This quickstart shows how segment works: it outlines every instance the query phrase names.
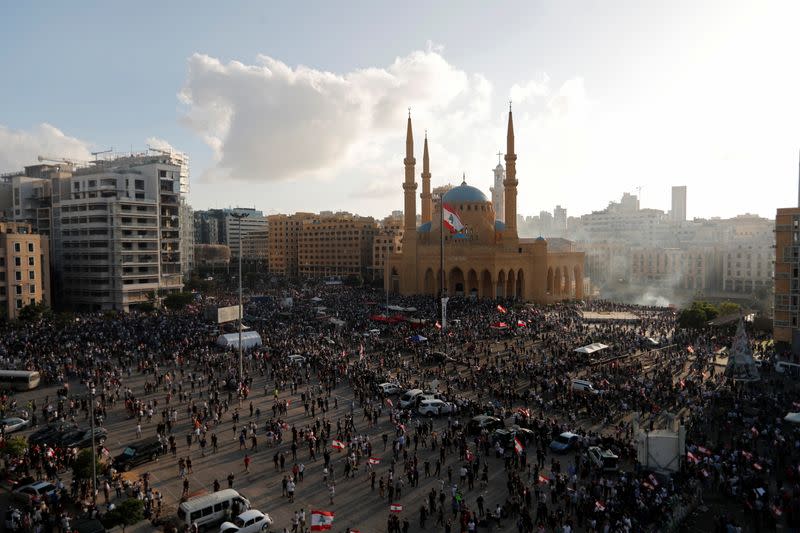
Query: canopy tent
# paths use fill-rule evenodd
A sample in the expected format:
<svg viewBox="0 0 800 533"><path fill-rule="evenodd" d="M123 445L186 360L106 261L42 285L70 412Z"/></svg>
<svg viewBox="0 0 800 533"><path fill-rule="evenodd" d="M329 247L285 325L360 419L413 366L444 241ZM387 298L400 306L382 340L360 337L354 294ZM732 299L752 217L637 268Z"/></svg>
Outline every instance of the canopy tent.
<svg viewBox="0 0 800 533"><path fill-rule="evenodd" d="M796 412L789 412L784 418L785 421L795 424L800 424L800 413Z"/></svg>
<svg viewBox="0 0 800 533"><path fill-rule="evenodd" d="M242 347L246 349L262 345L262 340L258 332L252 331L244 331L241 333ZM239 345L239 332L220 335L217 340L217 345L226 348L234 348L238 349Z"/></svg>
<svg viewBox="0 0 800 533"><path fill-rule="evenodd" d="M592 354L599 351L609 348L609 346L601 343L593 343L576 349L575 348L574 352L588 354Z"/></svg>
<svg viewBox="0 0 800 533"><path fill-rule="evenodd" d="M407 338L413 342L424 342L428 340L427 338L421 335L417 334L409 337Z"/></svg>

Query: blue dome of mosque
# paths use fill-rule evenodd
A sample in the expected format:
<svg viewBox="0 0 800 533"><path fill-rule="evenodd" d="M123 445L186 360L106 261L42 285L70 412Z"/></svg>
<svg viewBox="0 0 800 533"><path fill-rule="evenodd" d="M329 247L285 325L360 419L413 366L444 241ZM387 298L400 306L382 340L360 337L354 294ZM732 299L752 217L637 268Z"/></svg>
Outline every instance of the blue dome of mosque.
<svg viewBox="0 0 800 533"><path fill-rule="evenodd" d="M466 182L462 182L462 184L452 189L445 193L443 200L446 203L469 203L473 202L478 203L485 203L489 201L486 196L482 191L475 187L467 185Z"/></svg>

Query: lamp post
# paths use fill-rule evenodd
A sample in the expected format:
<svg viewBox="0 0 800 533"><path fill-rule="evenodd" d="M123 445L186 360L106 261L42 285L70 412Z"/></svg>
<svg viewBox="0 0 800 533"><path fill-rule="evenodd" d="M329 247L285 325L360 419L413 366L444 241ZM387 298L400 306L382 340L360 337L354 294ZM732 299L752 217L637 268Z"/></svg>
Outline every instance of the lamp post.
<svg viewBox="0 0 800 533"><path fill-rule="evenodd" d="M91 400L90 414L92 454L92 501L94 506L96 507L97 490L96 486L97 480L97 475L96 468L97 458L95 434L95 400L96 390L93 384L89 384Z"/></svg>
<svg viewBox="0 0 800 533"><path fill-rule="evenodd" d="M239 360L238 364L239 376L239 386L241 387L244 379L243 374L243 355L242 336L243 300L242 275L242 234L241 225L242 219L247 217L248 213L239 212L230 214L238 220L238 293L239 297L238 330L238 342Z"/></svg>

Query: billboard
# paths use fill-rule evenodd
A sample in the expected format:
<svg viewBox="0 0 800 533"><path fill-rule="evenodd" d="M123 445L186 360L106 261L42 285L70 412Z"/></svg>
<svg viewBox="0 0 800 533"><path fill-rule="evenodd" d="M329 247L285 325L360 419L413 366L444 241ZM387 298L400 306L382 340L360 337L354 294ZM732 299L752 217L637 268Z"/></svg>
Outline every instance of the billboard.
<svg viewBox="0 0 800 533"><path fill-rule="evenodd" d="M234 306L220 307L216 309L216 320L218 324L221 324L238 320L240 315L240 306L236 305Z"/></svg>

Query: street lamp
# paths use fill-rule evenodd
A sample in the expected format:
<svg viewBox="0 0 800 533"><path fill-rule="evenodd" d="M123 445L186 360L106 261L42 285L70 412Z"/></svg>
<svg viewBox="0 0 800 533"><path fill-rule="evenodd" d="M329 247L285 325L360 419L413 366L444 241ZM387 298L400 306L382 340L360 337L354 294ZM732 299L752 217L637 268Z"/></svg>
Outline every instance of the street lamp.
<svg viewBox="0 0 800 533"><path fill-rule="evenodd" d="M237 212L230 215L238 220L238 291L239 295L238 334L239 364L239 383L241 388L243 381L243 355L242 336L243 300L242 277L242 236L241 221L249 215L245 212Z"/></svg>
<svg viewBox="0 0 800 533"><path fill-rule="evenodd" d="M90 388L91 404L91 410L90 414L92 454L93 454L92 461L92 502L96 508L97 489L96 485L97 481L97 475L96 468L97 458L95 434L95 400L96 390L93 384L89 384Z"/></svg>

